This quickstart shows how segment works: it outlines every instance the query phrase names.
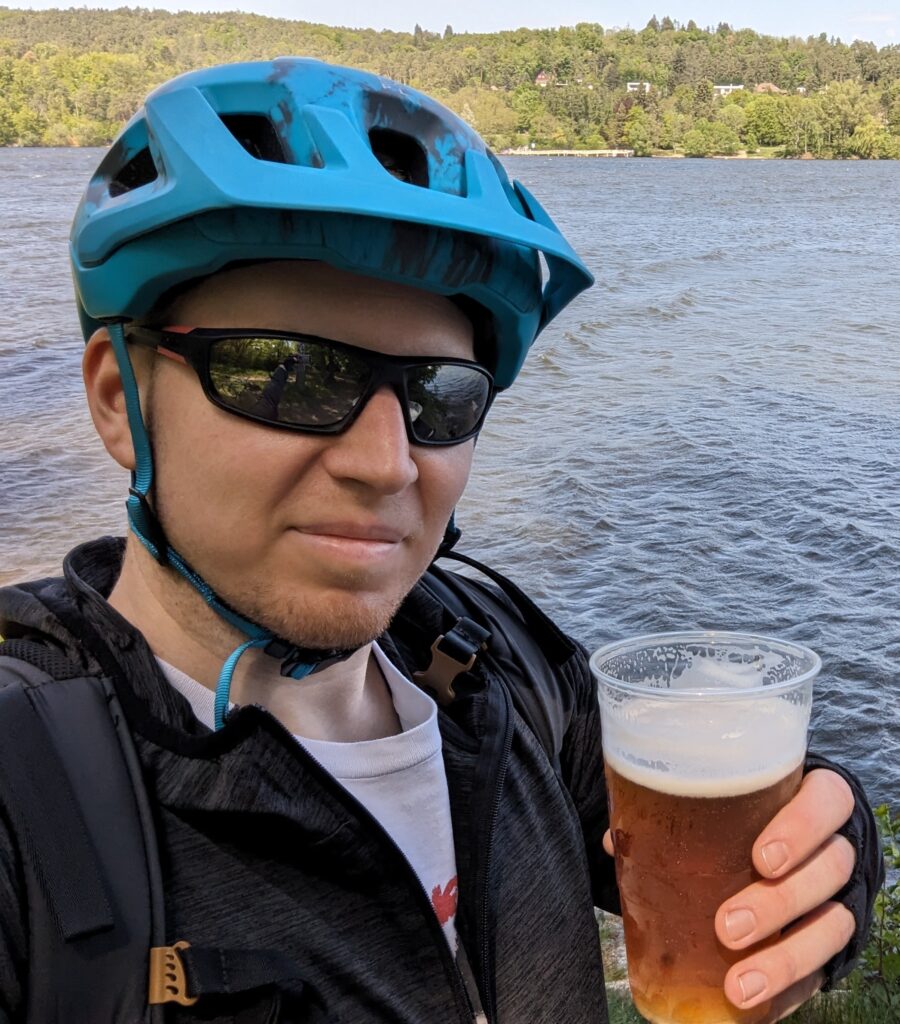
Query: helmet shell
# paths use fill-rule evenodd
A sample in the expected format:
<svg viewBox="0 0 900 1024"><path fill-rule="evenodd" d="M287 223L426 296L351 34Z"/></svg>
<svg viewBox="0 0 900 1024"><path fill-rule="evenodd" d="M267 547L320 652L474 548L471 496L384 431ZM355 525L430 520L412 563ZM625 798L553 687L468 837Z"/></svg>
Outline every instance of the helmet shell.
<svg viewBox="0 0 900 1024"><path fill-rule="evenodd" d="M69 241L80 316L86 338L105 321L145 317L171 288L239 262L290 259L322 260L340 268L471 300L486 310L492 326L495 383L502 388L512 383L536 335L563 306L594 280L543 209L521 184L512 181L479 136L451 111L418 91L373 74L297 57L231 65L183 74L157 89L120 133L93 176L77 210ZM543 281L541 252L550 274Z"/></svg>

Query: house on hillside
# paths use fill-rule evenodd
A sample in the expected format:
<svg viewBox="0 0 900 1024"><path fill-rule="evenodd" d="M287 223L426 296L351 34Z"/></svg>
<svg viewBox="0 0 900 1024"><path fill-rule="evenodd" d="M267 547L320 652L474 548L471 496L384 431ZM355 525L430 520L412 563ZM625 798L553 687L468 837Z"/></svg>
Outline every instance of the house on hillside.
<svg viewBox="0 0 900 1024"><path fill-rule="evenodd" d="M542 70L536 76L534 80L535 85L541 88L546 88L551 80L549 75Z"/></svg>
<svg viewBox="0 0 900 1024"><path fill-rule="evenodd" d="M736 91L741 91L745 88L743 84L729 84L727 85L714 85L714 94L720 97L725 97Z"/></svg>
<svg viewBox="0 0 900 1024"><path fill-rule="evenodd" d="M642 92L646 94L650 92L652 87L651 83L646 81L631 81L626 84L628 94L629 93L633 93Z"/></svg>
<svg viewBox="0 0 900 1024"><path fill-rule="evenodd" d="M759 94L775 94L779 95L784 94L785 91L776 86L774 83L768 82L761 83L758 83L754 88L754 93Z"/></svg>

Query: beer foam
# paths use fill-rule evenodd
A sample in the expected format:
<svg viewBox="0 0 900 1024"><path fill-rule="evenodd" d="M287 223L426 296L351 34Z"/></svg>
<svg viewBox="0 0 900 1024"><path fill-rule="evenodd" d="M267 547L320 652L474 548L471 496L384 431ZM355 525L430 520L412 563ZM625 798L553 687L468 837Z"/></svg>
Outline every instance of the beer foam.
<svg viewBox="0 0 900 1024"><path fill-rule="evenodd" d="M774 784L795 769L805 757L809 705L779 698L750 701L665 702L637 698L603 711L603 744L605 761L619 774L640 785L676 796L713 797L744 795Z"/></svg>

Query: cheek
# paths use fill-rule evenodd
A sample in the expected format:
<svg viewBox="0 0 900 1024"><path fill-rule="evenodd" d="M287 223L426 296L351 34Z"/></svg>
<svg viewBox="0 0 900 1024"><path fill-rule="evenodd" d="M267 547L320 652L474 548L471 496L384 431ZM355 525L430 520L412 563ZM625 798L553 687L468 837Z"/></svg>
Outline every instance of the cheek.
<svg viewBox="0 0 900 1024"><path fill-rule="evenodd" d="M295 483L312 454L296 444L298 439L248 423L217 409L205 398L196 379L171 375L165 389L154 386L150 410L155 468L155 490L162 512L175 530L208 533L211 540L216 525L239 528L245 538L253 523L262 523L259 508L272 508Z"/></svg>
<svg viewBox="0 0 900 1024"><path fill-rule="evenodd" d="M427 521L436 523L442 530L463 492L469 477L473 460L474 442L470 441L452 448L425 450L417 460L419 471L419 485Z"/></svg>

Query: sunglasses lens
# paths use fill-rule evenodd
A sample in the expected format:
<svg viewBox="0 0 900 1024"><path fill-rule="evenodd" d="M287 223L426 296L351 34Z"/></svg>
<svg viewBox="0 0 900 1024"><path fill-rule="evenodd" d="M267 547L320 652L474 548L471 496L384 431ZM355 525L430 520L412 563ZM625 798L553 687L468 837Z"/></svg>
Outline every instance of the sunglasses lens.
<svg viewBox="0 0 900 1024"><path fill-rule="evenodd" d="M409 368L406 380L413 434L418 441L451 443L467 436L476 429L487 405L490 395L490 380L478 368L462 365L437 363Z"/></svg>
<svg viewBox="0 0 900 1024"><path fill-rule="evenodd" d="M209 350L209 375L217 401L229 409L280 425L315 431L339 430L356 408L373 379L373 354L359 355L350 348L317 339L242 336L213 340ZM413 440L433 444L452 444L472 434L478 426L491 396L490 378L477 367L439 362L407 366L404 372Z"/></svg>
<svg viewBox="0 0 900 1024"><path fill-rule="evenodd" d="M350 414L364 391L370 375L370 369L366 363L352 354L317 342L292 339L242 337L218 340L212 344L210 351L210 376L215 393L224 406L279 424L317 429L336 426Z"/></svg>

